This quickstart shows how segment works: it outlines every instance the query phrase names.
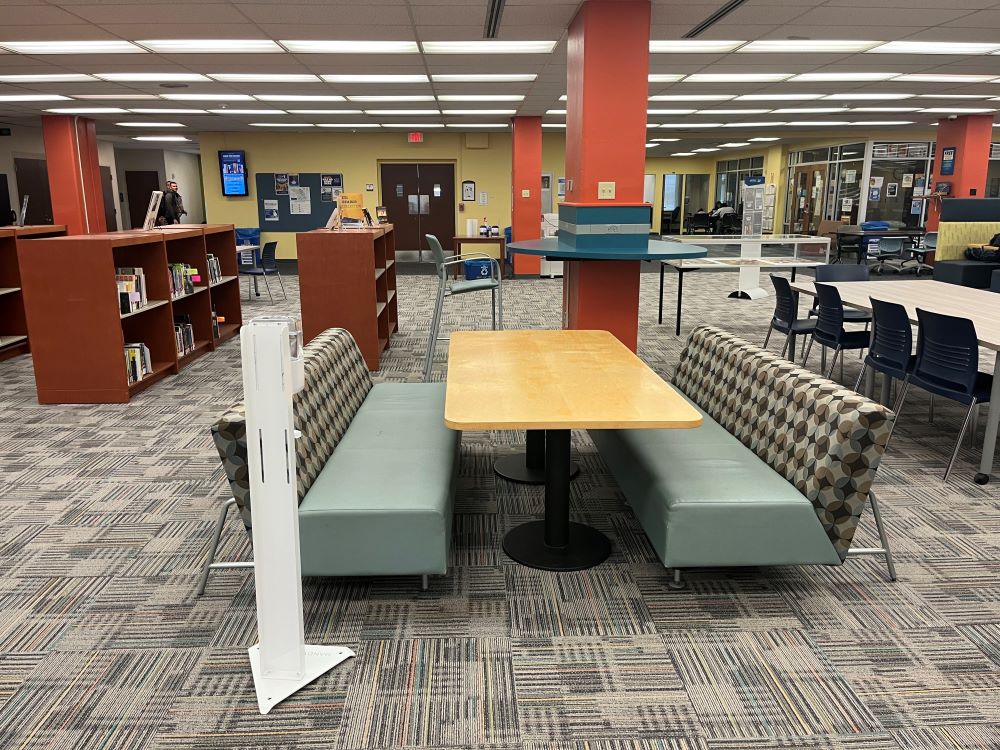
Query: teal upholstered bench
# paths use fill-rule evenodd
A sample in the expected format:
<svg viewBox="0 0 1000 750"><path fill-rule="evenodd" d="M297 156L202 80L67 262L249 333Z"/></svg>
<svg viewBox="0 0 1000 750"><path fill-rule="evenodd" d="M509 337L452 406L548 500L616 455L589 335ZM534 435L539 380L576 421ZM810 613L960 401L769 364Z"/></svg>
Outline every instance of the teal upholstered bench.
<svg viewBox="0 0 1000 750"><path fill-rule="evenodd" d="M704 414L704 425L693 430L590 430L590 434L664 565L674 570L675 584L680 584L680 569L700 567L815 564L840 565L849 555L873 554L885 557L891 579L896 580L891 554L871 486L895 416L884 407L758 347L713 327L703 326L691 332L672 383ZM855 530L867 501L871 502L882 547L851 550Z"/></svg>
<svg viewBox="0 0 1000 750"><path fill-rule="evenodd" d="M296 442L302 575L320 576L421 575L425 586L427 574L446 574L461 434L444 426L444 383L374 384L354 339L344 329L328 329L305 346L305 388L294 397L295 427L301 433ZM251 502L247 466L245 417L242 405L224 414L211 430L234 497L224 506L202 582L204 586L228 507L237 505L248 530L251 523Z"/></svg>

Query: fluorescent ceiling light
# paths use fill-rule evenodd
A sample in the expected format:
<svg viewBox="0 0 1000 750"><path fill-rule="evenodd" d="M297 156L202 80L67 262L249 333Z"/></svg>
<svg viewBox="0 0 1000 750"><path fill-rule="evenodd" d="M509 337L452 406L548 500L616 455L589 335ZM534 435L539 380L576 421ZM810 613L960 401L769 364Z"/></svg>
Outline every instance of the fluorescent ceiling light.
<svg viewBox="0 0 1000 750"><path fill-rule="evenodd" d="M659 142L677 142L682 139L676 138L662 138L658 137L652 139L652 141Z"/></svg>
<svg viewBox="0 0 1000 750"><path fill-rule="evenodd" d="M850 125L861 126L885 126L908 125L914 124L913 121L893 120L873 120L869 121L856 121L849 123Z"/></svg>
<svg viewBox="0 0 1000 750"><path fill-rule="evenodd" d="M382 96L376 95L365 95L363 96L346 96L348 100L354 102L431 102L435 101L434 95L386 95Z"/></svg>
<svg viewBox="0 0 1000 750"><path fill-rule="evenodd" d="M207 111L202 109L176 108L130 108L128 111L132 113L139 114L164 115L169 114L181 114L185 115L190 114L207 114Z"/></svg>
<svg viewBox="0 0 1000 750"><path fill-rule="evenodd" d="M660 128L671 129L704 129L722 127L722 123L708 123L686 122L684 123L666 123L658 125Z"/></svg>
<svg viewBox="0 0 1000 750"><path fill-rule="evenodd" d="M506 82L532 82L537 78L537 74L531 73L527 74L432 74L431 78L434 82L441 83L452 83L475 82L493 83Z"/></svg>
<svg viewBox="0 0 1000 750"><path fill-rule="evenodd" d="M753 94L749 95L741 95L736 97L736 101L804 101L820 99L823 96L819 94Z"/></svg>
<svg viewBox="0 0 1000 750"><path fill-rule="evenodd" d="M735 95L698 94L700 95L656 95L648 97L649 101L666 102L693 102L716 101L727 101L735 98Z"/></svg>
<svg viewBox="0 0 1000 750"><path fill-rule="evenodd" d="M754 137L749 139L749 141L754 142L771 142L780 140L780 137Z"/></svg>
<svg viewBox="0 0 1000 750"><path fill-rule="evenodd" d="M474 116L481 115L494 115L498 116L513 115L518 111L514 109L445 109L442 114L449 115Z"/></svg>
<svg viewBox="0 0 1000 750"><path fill-rule="evenodd" d="M280 44L291 53L359 54L396 54L419 53L418 43L411 41L364 40L279 40Z"/></svg>
<svg viewBox="0 0 1000 750"><path fill-rule="evenodd" d="M401 115L406 116L421 115L440 115L439 109L372 109L370 110L365 110L366 115L389 116Z"/></svg>
<svg viewBox="0 0 1000 750"><path fill-rule="evenodd" d="M221 82L244 83L310 83L319 82L319 78L311 74L270 74L248 73L217 73L209 74L210 78Z"/></svg>
<svg viewBox="0 0 1000 750"><path fill-rule="evenodd" d="M119 108L85 107L75 107L73 108L66 108L46 109L45 112L60 114L126 114L127 110Z"/></svg>
<svg viewBox="0 0 1000 750"><path fill-rule="evenodd" d="M466 123L462 124L447 124L446 127L451 128L505 128L509 126L504 123L491 123L487 124L479 123Z"/></svg>
<svg viewBox="0 0 1000 750"><path fill-rule="evenodd" d="M649 142L645 144L646 149L647 148L654 148L659 146L661 144L654 142Z"/></svg>
<svg viewBox="0 0 1000 750"><path fill-rule="evenodd" d="M897 77L892 80L899 81L941 83L979 83L993 81L996 77L992 75L947 74L905 74Z"/></svg>
<svg viewBox="0 0 1000 750"><path fill-rule="evenodd" d="M567 115L567 109L549 109L544 113L547 115Z"/></svg>
<svg viewBox="0 0 1000 750"><path fill-rule="evenodd" d="M207 81L206 76L195 73L154 73L142 72L140 73L111 73L95 74L96 77L102 80L112 82L188 82Z"/></svg>
<svg viewBox="0 0 1000 750"><path fill-rule="evenodd" d="M146 94L110 94L88 95L74 94L72 98L80 100L127 101L159 100L159 96Z"/></svg>
<svg viewBox="0 0 1000 750"><path fill-rule="evenodd" d="M647 109L647 115L688 115L692 114L697 110L693 109Z"/></svg>
<svg viewBox="0 0 1000 750"><path fill-rule="evenodd" d="M300 128L305 128L314 127L314 124L279 122L257 122L248 124L251 126L258 127L277 127Z"/></svg>
<svg viewBox="0 0 1000 750"><path fill-rule="evenodd" d="M52 94L12 94L8 95L0 95L0 102L36 102L59 101L70 101L70 97Z"/></svg>
<svg viewBox="0 0 1000 750"><path fill-rule="evenodd" d="M922 95L917 95L917 98L936 99L963 100L980 100L990 98L989 95L949 94L924 94ZM1000 79L996 79L998 80L993 82L1000 82Z"/></svg>
<svg viewBox="0 0 1000 750"><path fill-rule="evenodd" d="M325 115L332 116L349 115L353 116L363 114L362 110L352 109L335 110L329 109L290 109L286 110L289 114L303 115L301 114L314 115Z"/></svg>
<svg viewBox="0 0 1000 750"><path fill-rule="evenodd" d="M992 53L1000 49L1000 44L992 43L946 42L915 41L893 41L881 45L867 51L882 54L890 53L922 55L935 54L960 55L979 55Z"/></svg>
<svg viewBox="0 0 1000 750"><path fill-rule="evenodd" d="M421 43L424 53L429 54L550 54L558 42L555 41L516 41L484 40L471 40L469 41L425 41Z"/></svg>
<svg viewBox="0 0 1000 750"><path fill-rule="evenodd" d="M911 107L860 107L858 108L850 108L850 112L884 113L891 113L912 112L917 111L917 108Z"/></svg>
<svg viewBox="0 0 1000 750"><path fill-rule="evenodd" d="M804 108L781 108L773 110L775 114L823 114L840 113L848 111L846 107L808 107Z"/></svg>
<svg viewBox="0 0 1000 750"><path fill-rule="evenodd" d="M719 148L711 147L707 147L703 148L699 148L693 149L693 152L698 153L706 153L715 152L720 150Z"/></svg>
<svg viewBox="0 0 1000 750"><path fill-rule="evenodd" d="M256 109L252 108L248 109L235 108L231 109L208 109L210 113L218 115L283 115L288 114L282 110Z"/></svg>
<svg viewBox="0 0 1000 750"><path fill-rule="evenodd" d="M121 40L88 40L86 41L26 41L0 42L0 47L15 53L30 55L65 54L110 54L133 53L146 53L144 49L130 42Z"/></svg>
<svg viewBox="0 0 1000 750"><path fill-rule="evenodd" d="M741 122L725 123L722 127L765 127L780 126L788 124L784 121L760 121L756 122Z"/></svg>
<svg viewBox="0 0 1000 750"><path fill-rule="evenodd" d="M119 122L115 125L123 127L137 127L160 128L165 128L186 127L184 124L176 122Z"/></svg>
<svg viewBox="0 0 1000 750"><path fill-rule="evenodd" d="M649 52L654 53L726 53L731 52L745 43L745 41L685 40L651 40L649 44Z"/></svg>
<svg viewBox="0 0 1000 750"><path fill-rule="evenodd" d="M940 107L942 108L925 108L918 110L923 113L956 114L979 114L996 112L996 109L980 108Z"/></svg>
<svg viewBox="0 0 1000 750"><path fill-rule="evenodd" d="M164 142L187 142L191 140L185 136L173 135L163 135L159 136L142 136L132 137L132 140L141 141Z"/></svg>
<svg viewBox="0 0 1000 750"><path fill-rule="evenodd" d="M316 127L331 128L354 129L365 128L379 128L380 124L374 123L318 123Z"/></svg>
<svg viewBox="0 0 1000 750"><path fill-rule="evenodd" d="M760 40L752 41L739 48L738 52L764 53L777 52L789 53L793 52L814 53L839 53L862 52L883 43L879 41L834 40L804 40L777 39L773 40Z"/></svg>
<svg viewBox="0 0 1000 750"><path fill-rule="evenodd" d="M524 100L524 95L512 94L496 94L474 95L460 94L462 95L440 95L437 97L438 101L447 102L499 102L503 101L512 102L519 102Z"/></svg>
<svg viewBox="0 0 1000 750"><path fill-rule="evenodd" d="M566 123L543 123L542 126L544 128L566 128Z"/></svg>
<svg viewBox="0 0 1000 750"><path fill-rule="evenodd" d="M844 121L820 120L815 121L791 121L784 124L789 126L800 127L820 127L840 126L852 124L850 122Z"/></svg>
<svg viewBox="0 0 1000 750"><path fill-rule="evenodd" d="M336 74L321 76L324 81L331 83L428 83L428 77L423 74Z"/></svg>
<svg viewBox="0 0 1000 750"><path fill-rule="evenodd" d="M771 112L773 110L767 109L711 109L709 110L698 110L696 114L703 115L741 115L764 114Z"/></svg>
<svg viewBox="0 0 1000 750"><path fill-rule="evenodd" d="M693 152L676 152L670 155L672 156L679 157L684 157L697 155Z"/></svg>
<svg viewBox="0 0 1000 750"><path fill-rule="evenodd" d="M177 101L253 101L253 97L243 94L218 93L216 94L191 93L178 93L176 94L162 94L161 97L166 100Z"/></svg>
<svg viewBox="0 0 1000 750"><path fill-rule="evenodd" d="M260 101L275 101L280 102L284 101L293 102L341 102L345 101L345 97L338 95L297 95L287 94L265 95L258 94L253 97Z"/></svg>
<svg viewBox="0 0 1000 750"><path fill-rule="evenodd" d="M797 75L788 80L790 82L864 82L888 80L900 74L897 73L874 72L818 72L814 73L806 73Z"/></svg>
<svg viewBox="0 0 1000 750"><path fill-rule="evenodd" d="M92 76L86 74L68 73L61 73L57 74L28 74L0 75L0 82L13 84L26 83L55 83L89 81L94 80Z"/></svg>
<svg viewBox="0 0 1000 750"><path fill-rule="evenodd" d="M441 128L445 125L438 123L381 123L382 127L394 127L418 130L430 128Z"/></svg>
<svg viewBox="0 0 1000 750"><path fill-rule="evenodd" d="M827 95L822 97L825 100L834 100L839 101L850 100L867 101L890 100L900 100L912 98L914 94L886 93L843 93Z"/></svg>
<svg viewBox="0 0 1000 750"><path fill-rule="evenodd" d="M734 142L730 143L725 143L719 144L719 148L730 148L743 147L751 145L749 142Z"/></svg>
<svg viewBox="0 0 1000 750"><path fill-rule="evenodd" d="M789 73L700 73L689 75L683 79L685 83L733 83L778 82L787 80L793 75Z"/></svg>
<svg viewBox="0 0 1000 750"><path fill-rule="evenodd" d="M166 54L185 53L201 53L205 54L220 53L240 53L247 54L270 53L283 53L284 49L272 40L262 39L239 40L235 39L188 39L166 40L139 40L138 43L154 52Z"/></svg>
<svg viewBox="0 0 1000 750"><path fill-rule="evenodd" d="M671 83L680 81L684 78L684 74L648 74L648 83Z"/></svg>

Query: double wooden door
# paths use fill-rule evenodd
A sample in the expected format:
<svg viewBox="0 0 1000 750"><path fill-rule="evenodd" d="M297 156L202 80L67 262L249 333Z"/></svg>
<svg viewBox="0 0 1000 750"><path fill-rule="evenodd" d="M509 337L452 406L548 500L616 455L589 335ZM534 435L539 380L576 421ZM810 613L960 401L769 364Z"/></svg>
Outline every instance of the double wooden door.
<svg viewBox="0 0 1000 750"><path fill-rule="evenodd" d="M396 251L429 251L424 235L431 234L437 237L446 251L450 253L455 233L455 184L454 163L386 163L381 165L381 205L386 207L389 222L393 223Z"/></svg>

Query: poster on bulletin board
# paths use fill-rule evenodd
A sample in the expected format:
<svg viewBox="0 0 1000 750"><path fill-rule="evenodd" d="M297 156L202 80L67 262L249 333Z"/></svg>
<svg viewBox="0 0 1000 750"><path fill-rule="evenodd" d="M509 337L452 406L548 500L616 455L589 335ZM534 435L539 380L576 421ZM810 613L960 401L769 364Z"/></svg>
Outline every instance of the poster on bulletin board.
<svg viewBox="0 0 1000 750"><path fill-rule="evenodd" d="M363 212L364 204L363 194L343 192L339 196L339 206L342 217L363 220L364 216Z"/></svg>

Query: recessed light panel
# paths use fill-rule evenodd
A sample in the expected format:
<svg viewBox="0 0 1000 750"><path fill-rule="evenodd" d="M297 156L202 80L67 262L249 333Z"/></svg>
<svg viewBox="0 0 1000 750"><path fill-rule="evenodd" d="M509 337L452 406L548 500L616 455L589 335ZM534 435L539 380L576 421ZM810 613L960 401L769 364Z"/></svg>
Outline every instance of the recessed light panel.
<svg viewBox="0 0 1000 750"><path fill-rule="evenodd" d="M787 73L701 73L689 75L683 79L685 83L755 83L778 82L787 80L793 74Z"/></svg>
<svg viewBox="0 0 1000 750"><path fill-rule="evenodd" d="M804 108L781 108L773 110L775 114L825 114L840 113L848 111L846 107L819 107L811 108L808 107Z"/></svg>
<svg viewBox="0 0 1000 750"><path fill-rule="evenodd" d="M940 83L980 83L992 81L995 77L994 75L943 74L905 74L897 77L893 80L898 81Z"/></svg>
<svg viewBox="0 0 1000 750"><path fill-rule="evenodd" d="M315 115L338 116L349 115L354 116L363 114L362 110L348 109L341 110L323 109L290 109L286 110L289 114L304 115Z"/></svg>
<svg viewBox="0 0 1000 750"><path fill-rule="evenodd" d="M66 73L60 73L58 74L26 74L0 75L0 82L12 84L41 83L53 83L74 82L91 81L95 79L91 76L86 74Z"/></svg>
<svg viewBox="0 0 1000 750"><path fill-rule="evenodd" d="M780 137L754 137L749 139L749 141L754 142L771 142L780 140Z"/></svg>
<svg viewBox="0 0 1000 750"><path fill-rule="evenodd" d="M709 110L701 110L697 111L697 114L702 115L744 115L765 114L773 111L769 109L711 109Z"/></svg>
<svg viewBox="0 0 1000 750"><path fill-rule="evenodd" d="M443 102L519 102L524 100L524 95L508 94L488 94L480 95L471 94L467 95L438 95L437 100Z"/></svg>
<svg viewBox="0 0 1000 750"><path fill-rule="evenodd" d="M365 111L365 114L379 116L412 116L435 115L441 114L438 109L370 109Z"/></svg>
<svg viewBox="0 0 1000 750"><path fill-rule="evenodd" d="M79 100L112 101L142 101L157 100L160 98L156 95L138 94L108 94L90 95L74 94L72 98Z"/></svg>
<svg viewBox="0 0 1000 750"><path fill-rule="evenodd" d="M454 83L475 82L491 83L514 82L533 82L538 76L532 73L526 73L524 74L432 74L431 78L434 82L441 83Z"/></svg>
<svg viewBox="0 0 1000 750"><path fill-rule="evenodd" d="M546 54L552 52L557 43L556 41L529 41L472 40L468 41L446 41L422 42L423 51L427 54Z"/></svg>
<svg viewBox="0 0 1000 750"><path fill-rule="evenodd" d="M252 97L260 101L295 102L344 102L346 97L338 95L307 95L285 94L267 95L259 94Z"/></svg>
<svg viewBox="0 0 1000 750"><path fill-rule="evenodd" d="M688 115L692 114L697 110L693 109L647 109L647 115L667 115L671 116Z"/></svg>
<svg viewBox="0 0 1000 750"><path fill-rule="evenodd" d="M743 147L751 145L749 142L733 142L729 143L725 143L719 144L719 148L732 148Z"/></svg>
<svg viewBox="0 0 1000 750"><path fill-rule="evenodd" d="M912 98L914 94L888 93L859 93L849 93L833 94L822 97L824 100L845 101L853 100L860 101L899 100Z"/></svg>
<svg viewBox="0 0 1000 750"><path fill-rule="evenodd" d="M332 83L346 83L350 84L369 83L428 83L428 76L421 74L331 74L333 75L322 75L324 81Z"/></svg>
<svg viewBox="0 0 1000 750"><path fill-rule="evenodd" d="M220 93L216 94L186 93L179 93L177 94L162 94L161 97L166 100L177 101L254 101L251 96L243 94Z"/></svg>
<svg viewBox="0 0 1000 750"><path fill-rule="evenodd" d="M363 128L368 129L381 127L376 123L318 123L317 127L327 128L350 129L358 129Z"/></svg>
<svg viewBox="0 0 1000 750"><path fill-rule="evenodd" d="M816 72L796 75L789 79L789 82L870 82L887 80L896 77L899 73L873 72Z"/></svg>
<svg viewBox="0 0 1000 750"><path fill-rule="evenodd" d="M109 73L95 74L96 77L102 80L112 82L197 82L210 80L205 76L195 73L159 73L137 72L135 73Z"/></svg>
<svg viewBox="0 0 1000 750"><path fill-rule="evenodd" d="M242 109L236 108L230 109L213 109L207 110L212 114L228 116L239 115L284 115L287 113L282 110L256 109Z"/></svg>
<svg viewBox="0 0 1000 750"><path fill-rule="evenodd" d="M756 101L760 102L767 101L804 101L820 99L823 96L819 94L752 94L750 95L741 95L736 97L736 101Z"/></svg>
<svg viewBox="0 0 1000 750"><path fill-rule="evenodd" d="M720 150L719 148L711 147L705 147L703 148L697 148L692 150L696 153L706 153L715 152Z"/></svg>
<svg viewBox="0 0 1000 750"><path fill-rule="evenodd" d="M119 108L85 107L74 107L72 108L63 108L45 109L46 112L57 114L125 114L127 110Z"/></svg>
<svg viewBox="0 0 1000 750"><path fill-rule="evenodd" d="M432 95L387 95L383 96L373 95L364 95L362 96L346 96L347 100L354 102L386 102L390 103L413 102L434 102L436 98Z"/></svg>
<svg viewBox="0 0 1000 750"><path fill-rule="evenodd" d="M726 101L734 99L736 95L706 94L699 94L697 95L655 95L649 97L649 101L664 102L696 102L719 101Z"/></svg>
<svg viewBox="0 0 1000 750"><path fill-rule="evenodd" d="M382 127L394 127L418 130L430 128L443 128L445 125L438 123L381 123Z"/></svg>
<svg viewBox="0 0 1000 750"><path fill-rule="evenodd" d="M990 43L946 42L914 41L893 41L875 47L867 51L868 53L887 54L902 54L925 55L934 54L957 55L981 55L995 52L1000 49L1000 44Z"/></svg>
<svg viewBox="0 0 1000 750"><path fill-rule="evenodd" d="M5 94L0 96L0 102L38 102L61 101L70 101L70 97L60 95L50 94Z"/></svg>
<svg viewBox="0 0 1000 750"><path fill-rule="evenodd" d="M725 123L722 127L771 127L782 126L788 124L784 121L760 121L756 122L741 122Z"/></svg>
<svg viewBox="0 0 1000 750"><path fill-rule="evenodd" d="M221 82L244 83L312 83L319 82L319 78L315 75L307 74L227 73L208 74L213 79Z"/></svg>
<svg viewBox="0 0 1000 750"><path fill-rule="evenodd" d="M297 53L354 54L396 54L419 53L418 43L411 41L357 40L279 40L281 45L290 52Z"/></svg>
<svg viewBox="0 0 1000 750"><path fill-rule="evenodd" d="M481 116L485 115L496 116L507 116L516 114L517 110L513 109L445 109L442 114L449 115L474 116Z"/></svg>
<svg viewBox="0 0 1000 750"><path fill-rule="evenodd" d="M666 123L658 125L660 128L669 129L706 129L722 127L722 123L710 123L688 122L682 123Z"/></svg>
<svg viewBox="0 0 1000 750"><path fill-rule="evenodd" d="M150 128L182 128L186 126L181 123L173 122L119 122L115 125L123 127L135 127L139 128L143 127Z"/></svg>
<svg viewBox="0 0 1000 750"><path fill-rule="evenodd" d="M670 155L672 156L679 157L684 157L697 155L693 152L676 152Z"/></svg>
<svg viewBox="0 0 1000 750"><path fill-rule="evenodd" d="M774 40L761 40L753 41L739 48L737 52L772 53L794 53L798 52L814 54L863 52L883 43L879 41L829 40L801 40L778 39Z"/></svg>
<svg viewBox="0 0 1000 750"><path fill-rule="evenodd" d="M310 123L299 123L277 122L257 122L248 124L251 126L256 127L272 127L295 128L305 128L314 127L314 125Z"/></svg>
<svg viewBox="0 0 1000 750"><path fill-rule="evenodd" d="M32 41L0 42L0 48L19 54L32 55L67 54L106 54L145 53L146 50L130 42L121 40L88 40L84 41Z"/></svg>
<svg viewBox="0 0 1000 750"><path fill-rule="evenodd" d="M207 114L207 111L202 109L176 108L131 108L127 111L137 114L164 115L170 114L175 115Z"/></svg>
<svg viewBox="0 0 1000 750"><path fill-rule="evenodd" d="M240 40L236 39L188 39L166 40L141 40L137 43L154 52L165 54L175 54L198 53L204 54L223 53L251 54L268 53L283 53L284 49L273 40L261 39Z"/></svg>
<svg viewBox="0 0 1000 750"><path fill-rule="evenodd" d="M923 113L948 114L983 114L996 112L996 109L980 108L941 107L943 108L926 108L918 110Z"/></svg>
<svg viewBox="0 0 1000 750"><path fill-rule="evenodd" d="M683 39L681 40L651 40L649 44L649 52L654 53L730 53L747 42L743 41L727 41Z"/></svg>
<svg viewBox="0 0 1000 750"><path fill-rule="evenodd" d="M179 136L161 135L159 136L142 136L132 137L132 140L152 142L187 142L191 140L184 136Z"/></svg>
<svg viewBox="0 0 1000 750"><path fill-rule="evenodd" d="M653 138L652 141L659 142L677 142L682 139L676 138L657 138Z"/></svg>
<svg viewBox="0 0 1000 750"><path fill-rule="evenodd" d="M648 75L648 83L671 83L680 81L684 78L684 74L670 74L657 73Z"/></svg>
<svg viewBox="0 0 1000 750"><path fill-rule="evenodd" d="M483 129L487 128L494 129L509 127L504 123L490 123L486 124L482 123L464 123L460 124L447 124L446 127L451 128L478 128Z"/></svg>

